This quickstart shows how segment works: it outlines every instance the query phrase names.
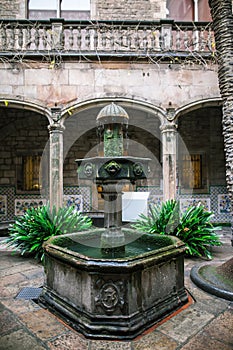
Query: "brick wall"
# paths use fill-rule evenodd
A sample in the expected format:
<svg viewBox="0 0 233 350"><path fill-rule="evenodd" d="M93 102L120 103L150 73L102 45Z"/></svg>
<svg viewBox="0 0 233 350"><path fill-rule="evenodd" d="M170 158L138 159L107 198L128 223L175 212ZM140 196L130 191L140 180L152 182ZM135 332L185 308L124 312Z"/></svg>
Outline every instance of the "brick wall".
<svg viewBox="0 0 233 350"><path fill-rule="evenodd" d="M162 18L166 18L166 0L117 0L119 1L111 0L96 0L92 8L92 13L91 15L93 19L104 20L134 20L153 20Z"/></svg>
<svg viewBox="0 0 233 350"><path fill-rule="evenodd" d="M26 14L26 0L0 0L0 18L5 19L23 19L27 17Z"/></svg>

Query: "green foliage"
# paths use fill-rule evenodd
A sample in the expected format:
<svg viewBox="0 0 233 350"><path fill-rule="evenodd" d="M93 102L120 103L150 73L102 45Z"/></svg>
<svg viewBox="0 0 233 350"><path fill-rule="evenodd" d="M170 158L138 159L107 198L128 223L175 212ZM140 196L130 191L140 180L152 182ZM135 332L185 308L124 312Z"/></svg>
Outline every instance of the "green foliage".
<svg viewBox="0 0 233 350"><path fill-rule="evenodd" d="M165 234L172 234L176 227L178 223L179 219L179 206L177 202L173 200L168 200L168 201L156 206L149 206L149 216L142 214L140 215L140 219L136 221L133 227L140 231L148 233Z"/></svg>
<svg viewBox="0 0 233 350"><path fill-rule="evenodd" d="M14 251L20 251L21 255L25 254L26 252L32 253L35 258L43 259L43 250L42 246L44 242L52 236L86 230L90 228L92 224L91 218L82 215L77 212L75 212L73 207L62 207L57 210L54 206L51 211L48 203L48 205L36 208L31 208L26 211L25 214L17 218L14 223L9 226L9 236L2 242L16 249Z"/></svg>
<svg viewBox="0 0 233 350"><path fill-rule="evenodd" d="M148 216L141 214L140 217L133 226L135 228L140 231L144 232L160 234L166 234L176 236L186 244L186 253L191 256L195 256L213 258L210 250L210 246L217 246L221 245L219 237L215 231L221 229L211 224L210 220L213 215L211 212L205 211L204 206L193 206L189 208L179 217L179 202L174 200L170 200L159 206L150 206Z"/></svg>

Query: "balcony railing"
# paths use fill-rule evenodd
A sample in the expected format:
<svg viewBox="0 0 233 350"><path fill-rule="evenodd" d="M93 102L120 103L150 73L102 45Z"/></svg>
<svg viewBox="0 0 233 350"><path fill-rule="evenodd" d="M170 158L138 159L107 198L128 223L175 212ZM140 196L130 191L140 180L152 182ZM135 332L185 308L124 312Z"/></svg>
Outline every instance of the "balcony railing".
<svg viewBox="0 0 233 350"><path fill-rule="evenodd" d="M174 55L182 58L194 54L208 57L214 54L215 48L214 35L211 27L211 23L203 22L176 22L168 20L155 21L151 22L127 21L123 22L117 21L67 21L60 19L52 19L48 21L10 20L2 20L0 23L0 56L31 55L43 55L54 53L64 56L70 56L107 57L111 56L118 57L132 56L141 57L151 56L152 57L164 57Z"/></svg>

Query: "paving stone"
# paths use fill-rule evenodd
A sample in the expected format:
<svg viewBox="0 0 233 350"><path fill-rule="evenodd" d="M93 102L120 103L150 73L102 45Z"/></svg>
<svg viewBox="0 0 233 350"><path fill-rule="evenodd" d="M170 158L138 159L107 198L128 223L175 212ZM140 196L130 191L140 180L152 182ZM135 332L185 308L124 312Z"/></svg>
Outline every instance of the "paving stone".
<svg viewBox="0 0 233 350"><path fill-rule="evenodd" d="M15 285L16 285L25 280L25 278L22 274L18 273L15 273L17 274L13 274L2 277L0 281L0 287Z"/></svg>
<svg viewBox="0 0 233 350"><path fill-rule="evenodd" d="M180 343L184 342L190 337L194 335L206 325L214 316L211 314L201 310L197 308L195 303L195 306L191 306L187 309L183 310L182 312L178 314L170 320L158 327L158 330L167 335L175 340Z"/></svg>
<svg viewBox="0 0 233 350"><path fill-rule="evenodd" d="M15 262L17 261L12 261L12 258L11 253L3 251L0 248L1 255L1 259L0 272L0 276L5 269L7 269L8 273L11 269L9 271L9 267L11 268L17 266L17 265L21 265L21 261Z"/></svg>
<svg viewBox="0 0 233 350"><path fill-rule="evenodd" d="M226 344L225 342L219 341L210 337L203 333L199 333L199 334L192 338L187 344L180 348L180 350L232 350L233 348L233 344Z"/></svg>
<svg viewBox="0 0 233 350"><path fill-rule="evenodd" d="M14 330L18 329L22 327L20 323L18 322L17 321L13 316L8 310L2 310L4 311L0 312L0 334L2 335L7 333L13 330Z"/></svg>
<svg viewBox="0 0 233 350"><path fill-rule="evenodd" d="M14 298L17 294L19 291L20 290L18 286L17 285L15 286L10 286L0 287L0 298Z"/></svg>
<svg viewBox="0 0 233 350"><path fill-rule="evenodd" d="M142 337L141 339L132 343L132 350L173 350L177 349L178 343L172 339L161 333L157 331Z"/></svg>
<svg viewBox="0 0 233 350"><path fill-rule="evenodd" d="M85 339L84 339L80 336L79 335L72 332L68 332L70 333L63 335L59 337L53 341L49 342L48 345L51 350L89 350L89 341Z"/></svg>
<svg viewBox="0 0 233 350"><path fill-rule="evenodd" d="M42 267L35 267L37 266L34 267L30 269L24 270L26 271L21 271L22 275L26 277L26 278L31 280L32 279L44 278L44 274L43 269Z"/></svg>
<svg viewBox="0 0 233 350"><path fill-rule="evenodd" d="M210 294L195 286L194 288L188 288L188 290L191 294L195 301L197 301L197 307L202 308L200 309L206 311L209 313L216 315L225 310L226 310L229 304L229 301L219 298L216 297ZM192 281L189 282L193 285ZM186 287L188 287L187 284L186 282Z"/></svg>
<svg viewBox="0 0 233 350"><path fill-rule="evenodd" d="M26 279L23 281L19 283L18 288L19 286L19 291L25 287L39 287L43 286L44 282L44 278L42 277L40 277L33 280L32 278L30 281L27 279Z"/></svg>
<svg viewBox="0 0 233 350"><path fill-rule="evenodd" d="M131 350L131 344L130 342L114 341L91 341L90 345L90 349L87 350Z"/></svg>
<svg viewBox="0 0 233 350"><path fill-rule="evenodd" d="M27 333L26 331L22 330L18 330L2 337L1 339L0 346L0 350L42 350L47 348L41 344L39 344L35 338Z"/></svg>
<svg viewBox="0 0 233 350"><path fill-rule="evenodd" d="M207 336L212 337L220 341L224 339L224 342L232 345L232 349L233 347L233 334L232 330L233 324L233 311L231 310L225 312L212 321L208 326L206 326L204 330Z"/></svg>
<svg viewBox="0 0 233 350"><path fill-rule="evenodd" d="M26 313L19 316L22 321L28 328L31 331L39 337L40 339L45 340L49 340L57 336L64 334L67 329L57 318L46 310L42 309L40 310Z"/></svg>
<svg viewBox="0 0 233 350"><path fill-rule="evenodd" d="M41 309L41 307L33 301L32 300L16 299L3 299L1 303L15 314L18 315L31 311L35 311Z"/></svg>
<svg viewBox="0 0 233 350"><path fill-rule="evenodd" d="M16 265L8 267L6 265L4 269L0 270L0 276L2 277L18 273L21 273L26 277L30 278L30 274L33 274L35 270L36 271L41 271L42 274L42 268L37 268L39 267L29 264L25 264L19 263ZM2 258L1 260L1 265L2 263Z"/></svg>

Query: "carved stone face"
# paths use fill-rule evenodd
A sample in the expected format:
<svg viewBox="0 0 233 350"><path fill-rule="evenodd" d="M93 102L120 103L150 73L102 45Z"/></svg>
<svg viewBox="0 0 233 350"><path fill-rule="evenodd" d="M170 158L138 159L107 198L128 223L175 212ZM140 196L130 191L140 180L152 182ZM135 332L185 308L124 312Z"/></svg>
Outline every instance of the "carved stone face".
<svg viewBox="0 0 233 350"><path fill-rule="evenodd" d="M143 165L140 163L135 163L133 167L133 171L136 176L141 176L143 172Z"/></svg>
<svg viewBox="0 0 233 350"><path fill-rule="evenodd" d="M94 171L94 167L92 163L87 163L86 165L85 163L84 169L85 175L88 177L92 176L92 175Z"/></svg>

